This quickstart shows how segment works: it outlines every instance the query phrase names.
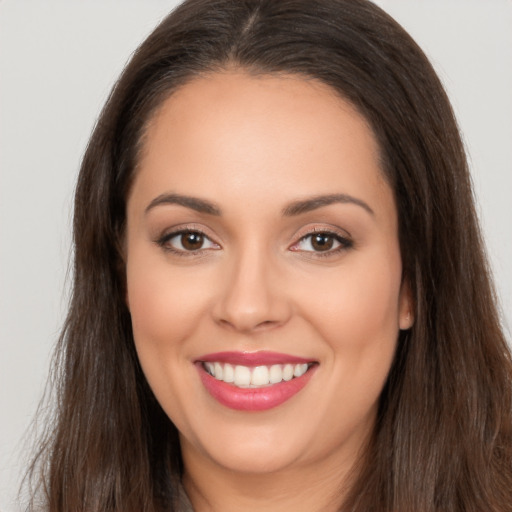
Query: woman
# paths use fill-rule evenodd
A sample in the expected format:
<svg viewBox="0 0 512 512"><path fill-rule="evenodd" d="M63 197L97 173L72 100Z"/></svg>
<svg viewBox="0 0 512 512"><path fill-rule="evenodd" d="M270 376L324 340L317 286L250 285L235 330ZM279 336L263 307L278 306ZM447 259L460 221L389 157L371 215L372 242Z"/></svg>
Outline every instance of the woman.
<svg viewBox="0 0 512 512"><path fill-rule="evenodd" d="M510 354L500 326L476 220L464 151L447 97L423 53L398 25L373 4L361 0L187 1L160 24L134 55L107 102L84 157L75 200L75 268L73 297L59 350L60 386L55 429L41 445L42 488L48 510L185 510L498 511L512 510L512 374Z"/></svg>

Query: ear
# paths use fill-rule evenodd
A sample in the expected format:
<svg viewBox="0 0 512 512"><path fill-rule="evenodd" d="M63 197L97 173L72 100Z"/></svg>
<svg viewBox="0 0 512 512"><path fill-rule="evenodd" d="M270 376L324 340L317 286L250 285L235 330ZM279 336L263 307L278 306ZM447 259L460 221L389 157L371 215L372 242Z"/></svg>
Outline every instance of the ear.
<svg viewBox="0 0 512 512"><path fill-rule="evenodd" d="M414 302L412 297L411 288L408 280L404 278L401 286L399 298L399 326L400 330L408 330L413 326L415 318L414 311Z"/></svg>

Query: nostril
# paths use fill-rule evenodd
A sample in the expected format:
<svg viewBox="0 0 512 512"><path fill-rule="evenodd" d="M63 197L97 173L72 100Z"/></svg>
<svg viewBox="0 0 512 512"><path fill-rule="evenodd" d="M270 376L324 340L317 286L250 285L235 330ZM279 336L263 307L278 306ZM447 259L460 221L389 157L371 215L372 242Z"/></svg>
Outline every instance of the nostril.
<svg viewBox="0 0 512 512"><path fill-rule="evenodd" d="M275 320L267 320L260 323L260 324L255 327L257 328L261 328L272 327L280 324L278 323L281 323Z"/></svg>
<svg viewBox="0 0 512 512"><path fill-rule="evenodd" d="M265 272L269 273L269 266L256 262L252 259L245 259L237 264L230 275L224 276L224 286L219 288L215 303L212 309L212 315L217 324L241 332L249 332L267 330L286 323L290 316L292 309L289 302L289 298L284 288L277 287L275 280L268 277L263 279Z"/></svg>
<svg viewBox="0 0 512 512"><path fill-rule="evenodd" d="M267 320L253 323L249 322L245 323L238 321L233 321L223 318L217 319L217 323L226 328L234 330L241 332L261 331L277 327L282 323L276 320Z"/></svg>

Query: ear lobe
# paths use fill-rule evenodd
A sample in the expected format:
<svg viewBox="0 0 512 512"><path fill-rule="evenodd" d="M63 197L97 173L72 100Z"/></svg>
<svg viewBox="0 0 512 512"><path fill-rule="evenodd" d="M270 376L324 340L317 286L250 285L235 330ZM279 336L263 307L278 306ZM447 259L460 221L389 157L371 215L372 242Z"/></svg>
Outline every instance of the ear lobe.
<svg viewBox="0 0 512 512"><path fill-rule="evenodd" d="M410 329L413 325L415 320L414 311L414 302L412 296L410 285L408 280L404 279L402 283L400 292L399 301L399 330L406 330Z"/></svg>

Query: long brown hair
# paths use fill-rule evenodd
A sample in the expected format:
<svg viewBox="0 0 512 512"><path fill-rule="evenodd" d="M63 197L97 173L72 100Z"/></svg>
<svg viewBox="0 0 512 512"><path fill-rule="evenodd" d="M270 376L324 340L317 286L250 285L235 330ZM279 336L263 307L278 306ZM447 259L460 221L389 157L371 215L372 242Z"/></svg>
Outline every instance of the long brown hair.
<svg viewBox="0 0 512 512"><path fill-rule="evenodd" d="M476 512L512 510L512 361L502 330L474 208L471 186L464 150L447 96L426 57L404 30L379 8L367 0L188 0L167 17L138 49L114 88L96 126L84 157L76 191L74 219L74 284L69 312L57 349L54 372L57 392L56 415L31 469L47 511L135 511L176 510L182 469L176 429L157 403L143 375L135 352L129 314L124 301L124 268L120 252L125 222L125 204L149 118L171 93L198 75L233 66L255 74L293 74L322 81L352 103L369 122L379 143L383 171L394 192L399 215L399 234L404 273L415 300L415 324L408 332L401 332L395 359L382 395L372 442L358 466L355 482L344 504L343 511L409 512L413 511Z"/></svg>

